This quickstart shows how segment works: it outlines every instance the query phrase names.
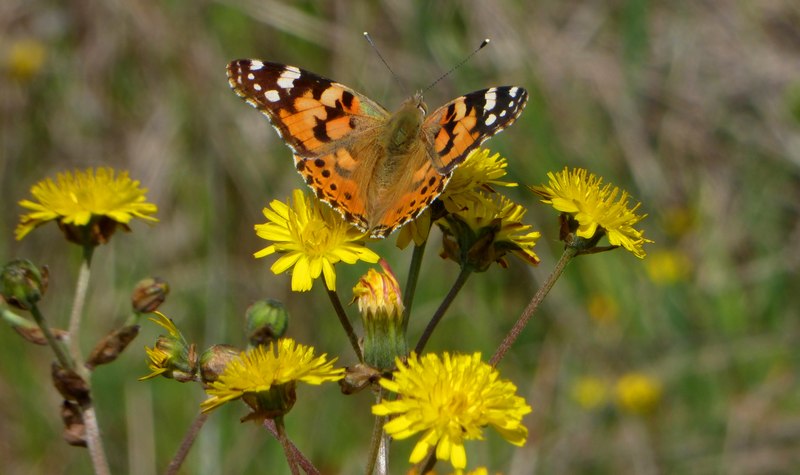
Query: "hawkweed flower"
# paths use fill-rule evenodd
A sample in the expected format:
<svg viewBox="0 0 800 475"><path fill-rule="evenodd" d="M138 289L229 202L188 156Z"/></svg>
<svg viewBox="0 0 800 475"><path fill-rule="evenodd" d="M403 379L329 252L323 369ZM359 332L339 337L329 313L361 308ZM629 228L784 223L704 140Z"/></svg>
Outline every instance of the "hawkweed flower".
<svg viewBox="0 0 800 475"><path fill-rule="evenodd" d="M643 232L632 227L647 215L635 215L640 203L629 208L629 194L609 184L603 185L601 179L583 169L570 170L566 167L561 173L548 173L549 184L529 188L543 198L542 202L552 205L555 209L564 213L567 219L567 232L562 234L562 240L573 233L583 240L582 245L591 249L603 235L607 235L612 246L625 248L639 258L644 258L643 245L652 241L644 238Z"/></svg>
<svg viewBox="0 0 800 475"><path fill-rule="evenodd" d="M662 388L661 384L658 380L643 374L635 372L631 372L624 375L618 380L615 386L616 401L619 407L626 412L637 415L642 415L650 413L657 407L661 400L662 394Z"/></svg>
<svg viewBox="0 0 800 475"><path fill-rule="evenodd" d="M506 174L507 160L496 153L491 155L488 149L478 148L469 154L465 160L453 172L452 177L440 198L448 212L455 213L472 206L475 202L482 200L482 194L495 192L495 187L516 187L518 183L501 180Z"/></svg>
<svg viewBox="0 0 800 475"><path fill-rule="evenodd" d="M408 352L407 342L403 322L404 307L399 284L387 262L381 259L382 272L371 269L360 279L353 289L354 298L353 302L357 302L364 328L363 354L365 363L376 369L387 370L393 369L396 357L405 357Z"/></svg>
<svg viewBox="0 0 800 475"><path fill-rule="evenodd" d="M30 192L36 201L24 200L18 202L22 207L32 211L21 216L15 231L16 240L20 240L35 228L50 221L56 221L68 240L84 246L102 244L107 242L118 226L129 232L128 224L135 218L153 222L158 220L152 216L157 210L156 205L146 202L145 194L147 190L139 187L139 182L130 178L126 170L115 177L115 171L110 168L89 169L82 171L59 173L55 182L50 177L33 185Z"/></svg>
<svg viewBox="0 0 800 475"><path fill-rule="evenodd" d="M591 410L599 407L607 403L609 398L609 385L603 380L597 377L591 376L585 376L577 379L572 385L571 390L572 399L583 408L587 410Z"/></svg>
<svg viewBox="0 0 800 475"><path fill-rule="evenodd" d="M666 249L652 253L648 259L645 268L650 280L655 284L664 286L687 281L691 275L692 265L692 260L685 253L675 249Z"/></svg>
<svg viewBox="0 0 800 475"><path fill-rule="evenodd" d="M198 360L194 344L189 345L172 320L156 310L154 314L159 318L148 318L153 322L168 330L169 335L160 335L152 348L145 347L148 358L148 365L151 373L138 379L141 381L161 376L183 382L194 380L197 372Z"/></svg>
<svg viewBox="0 0 800 475"><path fill-rule="evenodd" d="M298 381L316 385L329 381L339 381L344 375L344 369L332 367L337 358L328 361L326 353L315 358L313 348L297 343L293 340L286 338L265 346L258 346L240 354L238 358L232 359L216 381L209 384L205 391L210 397L201 404L201 412L208 412L230 401L241 398L254 411L244 419L262 420L266 418L273 419L284 415L290 410L296 399L295 388Z"/></svg>
<svg viewBox="0 0 800 475"><path fill-rule="evenodd" d="M273 243L254 254L257 259L276 253L282 254L270 268L276 275L292 269L292 291L307 291L311 289L314 280L323 275L327 289L331 291L335 290L336 276L334 265L341 261L351 265L360 260L372 263L379 261L379 256L364 246L366 235L350 225L333 210L318 200L309 198L302 190L294 190L291 202L274 201L262 211L268 222L255 226L256 234L260 237Z"/></svg>
<svg viewBox="0 0 800 475"><path fill-rule="evenodd" d="M10 77L20 81L27 81L33 78L42 68L45 63L47 52L45 45L40 41L33 39L21 39L16 41L11 42L5 56L5 68L7 73Z"/></svg>
<svg viewBox="0 0 800 475"><path fill-rule="evenodd" d="M497 369L481 361L480 352L469 355L429 354L419 357L413 352L405 363L399 360L392 379L380 379L380 385L399 396L394 400L385 400L371 407L374 415L394 417L383 427L386 433L397 439L404 439L418 433L422 433L410 456L410 463L419 463L434 447L437 460L448 460L456 470L463 470L467 464L464 440L483 439L483 428L490 425L512 444L522 446L527 438L527 429L521 422L523 416L532 410L516 393L516 386L508 380L501 380Z"/></svg>
<svg viewBox="0 0 800 475"><path fill-rule="evenodd" d="M486 270L494 261L507 268L506 254L511 253L532 265L538 264L539 260L533 249L541 233L531 230L532 226L524 224L521 220L526 211L524 207L500 195L479 193L474 195L474 202L467 207L440 219L438 223L443 232L443 246L442 257L451 259L478 272Z"/></svg>

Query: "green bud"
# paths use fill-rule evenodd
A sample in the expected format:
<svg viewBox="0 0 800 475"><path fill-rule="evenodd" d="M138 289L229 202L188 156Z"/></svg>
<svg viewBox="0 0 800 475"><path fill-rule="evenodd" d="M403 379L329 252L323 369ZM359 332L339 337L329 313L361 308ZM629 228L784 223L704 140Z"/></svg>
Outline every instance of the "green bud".
<svg viewBox="0 0 800 475"><path fill-rule="evenodd" d="M269 299L264 299L256 302L249 307L246 312L246 328L248 341L251 346L267 345L283 336L287 330L289 315L283 304L277 300Z"/></svg>
<svg viewBox="0 0 800 475"><path fill-rule="evenodd" d="M0 292L8 304L23 310L30 310L41 298L45 294L48 284L48 269L45 265L40 271L31 261L24 259L18 259L10 262L4 266L0 278Z"/></svg>

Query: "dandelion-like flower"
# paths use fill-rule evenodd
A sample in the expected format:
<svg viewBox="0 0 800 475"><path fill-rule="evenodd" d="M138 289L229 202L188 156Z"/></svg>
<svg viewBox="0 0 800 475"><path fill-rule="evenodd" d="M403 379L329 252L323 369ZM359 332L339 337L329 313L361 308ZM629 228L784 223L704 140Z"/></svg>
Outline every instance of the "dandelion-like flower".
<svg viewBox="0 0 800 475"><path fill-rule="evenodd" d="M483 438L483 428L488 425L492 426L510 443L521 447L527 438L527 429L521 422L523 416L532 410L516 393L516 386L508 380L501 380L497 369L481 361L480 352L469 355L429 354L419 357L413 352L405 364L398 360L393 380L381 379L381 386L398 394L397 400L386 400L372 407L373 414L381 416L395 416L383 427L387 433L398 440L423 432L411 454L409 462L418 463L435 447L437 460L449 460L455 469L462 470L468 465L463 441Z"/></svg>
<svg viewBox="0 0 800 475"><path fill-rule="evenodd" d="M287 338L270 343L269 346L262 345L241 353L239 357L231 361L217 379L209 385L206 391L210 397L201 404L202 412L208 412L227 402L241 398L254 410L253 416L264 418L275 418L283 415L293 406L295 395L294 391L297 381L317 385L330 381L337 381L343 378L345 369L332 367L337 358L327 361L327 354L314 357L314 348L297 343L293 340Z"/></svg>
<svg viewBox="0 0 800 475"><path fill-rule="evenodd" d="M647 215L634 214L641 204L637 203L633 208L629 207L629 194L609 184L602 186L602 179L582 169L569 170L565 168L561 173L548 173L549 184L530 188L531 190L543 197L543 202L551 205L557 210L572 216L577 222L576 236L586 239L592 239L606 233L612 246L622 246L639 258L644 258L643 244L653 241L644 238L643 232L632 227Z"/></svg>
<svg viewBox="0 0 800 475"><path fill-rule="evenodd" d="M271 267L272 273L279 274L292 269L292 291L307 291L311 289L314 280L323 275L328 290L335 290L336 277L334 265L340 261L349 264L353 264L360 260L372 263L379 261L379 256L364 245L366 235L348 224L341 216L318 200L311 200L302 190L294 190L291 202L274 201L262 211L268 222L255 226L256 235L273 243L255 254L256 259L276 253L282 254Z"/></svg>
<svg viewBox="0 0 800 475"><path fill-rule="evenodd" d="M476 200L480 200L480 194L493 193L495 187L516 187L518 183L501 180L506 174L507 160L498 153L491 155L488 149L478 148L469 154L464 161L454 171L452 177L440 198L448 212L454 213L471 206Z"/></svg>
<svg viewBox="0 0 800 475"><path fill-rule="evenodd" d="M128 225L132 219L136 218L149 221L158 221L153 215L157 210L156 205L147 202L145 196L147 190L139 187L139 182L130 178L126 170L115 176L115 171L110 168L89 169L82 171L59 173L55 182L50 177L32 186L31 192L36 201L22 200L18 204L32 211L21 216L15 232L16 239L20 240L35 228L49 221L56 221L69 241L84 245L89 244L93 245L106 243L117 227L129 230Z"/></svg>
<svg viewBox="0 0 800 475"><path fill-rule="evenodd" d="M477 271L485 271L492 262L498 262L502 267L507 267L506 254L510 252L529 264L534 265L538 264L539 260L533 249L541 233L532 230L532 226L521 222L527 209L501 195L493 194L476 193L472 204L437 221L444 234L444 247L442 255L464 265L468 265Z"/></svg>
<svg viewBox="0 0 800 475"><path fill-rule="evenodd" d="M620 407L627 412L640 415L652 412L660 402L662 394L662 387L659 381L642 373L632 372L624 375L617 381L615 388L617 402Z"/></svg>

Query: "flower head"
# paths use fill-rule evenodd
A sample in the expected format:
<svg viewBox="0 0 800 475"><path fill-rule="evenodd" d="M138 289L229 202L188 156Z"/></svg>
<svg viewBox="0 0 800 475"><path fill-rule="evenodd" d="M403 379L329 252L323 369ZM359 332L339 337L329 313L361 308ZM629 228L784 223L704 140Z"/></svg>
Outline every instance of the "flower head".
<svg viewBox="0 0 800 475"><path fill-rule="evenodd" d="M150 221L158 221L152 215L158 210L154 204L146 202L145 194L147 190L139 187L139 182L131 179L125 171L115 177L115 171L110 168L90 169L83 171L59 173L55 182L50 177L33 185L30 191L37 201L23 200L18 203L32 212L22 215L15 232L18 241L35 228L49 221L56 220L69 241L84 245L106 243L117 227L128 230L128 223L134 218Z"/></svg>
<svg viewBox="0 0 800 475"><path fill-rule="evenodd" d="M9 46L5 60L5 68L8 75L13 78L22 81L27 81L34 77L43 67L47 58L47 51L45 45L41 41L34 39L21 39L12 42Z"/></svg>
<svg viewBox="0 0 800 475"><path fill-rule="evenodd" d="M481 361L480 352L471 355L429 354L419 357L412 353L405 365L398 360L393 380L381 379L381 386L398 394L397 400L386 400L372 407L372 414L395 417L384 426L387 433L397 439L405 439L419 432L423 433L412 452L409 462L418 463L435 447L437 459L450 461L454 468L461 471L467 464L464 440L483 439L482 429L491 424L507 441L519 446L523 445L527 437L527 430L520 419L532 410L522 398L516 395L516 386L508 380L501 380L496 369Z"/></svg>
<svg viewBox="0 0 800 475"><path fill-rule="evenodd" d="M576 233L578 237L589 240L600 237L603 233L607 235L612 246L621 246L640 258L646 256L641 246L652 241L644 238L643 232L632 227L647 215L635 215L640 203L629 209L629 194L609 184L602 186L602 179L582 169L569 170L565 168L561 173L547 173L550 180L548 185L531 187L531 190L543 197L543 202L552 205L555 209L571 216L577 223Z"/></svg>
<svg viewBox="0 0 800 475"><path fill-rule="evenodd" d="M255 254L256 259L276 253L282 254L270 268L276 275L292 268L292 291L307 291L311 289L313 281L323 274L327 290L335 290L336 276L333 265L341 261L351 265L360 260L375 264L380 257L364 245L365 234L352 227L333 210L317 200L313 200L300 190L294 190L293 195L293 202L284 203L276 200L263 210L267 223L255 225L256 235L273 243Z"/></svg>
<svg viewBox="0 0 800 475"><path fill-rule="evenodd" d="M606 403L608 399L608 394L609 390L608 385L605 381L597 377L589 376L583 376L573 383L571 390L571 397L582 407L588 410L597 408Z"/></svg>
<svg viewBox="0 0 800 475"><path fill-rule="evenodd" d="M657 406L661 399L662 391L661 383L657 380L641 373L632 372L624 375L617 381L615 388L616 396L618 405L624 410L630 413L642 415L652 412Z"/></svg>
<svg viewBox="0 0 800 475"><path fill-rule="evenodd" d="M473 204L475 200L480 198L477 194L494 192L494 187L500 186L505 187L516 187L517 183L500 180L506 175L507 160L496 153L491 156L488 149L478 148L469 154L464 161L454 171L451 179L441 196L441 200L449 213L457 212Z"/></svg>
<svg viewBox="0 0 800 475"><path fill-rule="evenodd" d="M475 193L471 204L457 212L453 213L437 221L444 234L444 247L442 255L464 265L468 265L477 271L485 271L491 263L497 262L504 267L508 267L504 256L510 252L532 265L538 264L539 260L533 249L541 233L531 230L532 226L523 224L521 220L526 211L524 207L500 195Z"/></svg>
<svg viewBox="0 0 800 475"><path fill-rule="evenodd" d="M267 346L258 346L240 354L238 358L232 360L216 380L210 384L206 390L210 397L201 404L202 412L208 412L229 401L241 398L254 410L254 416L273 418L283 415L290 409L294 402L294 388L297 381L317 385L329 381L339 381L344 375L344 369L337 369L332 366L337 359L327 360L325 354L314 358L314 349L297 343L293 340L286 338L271 343Z"/></svg>
<svg viewBox="0 0 800 475"><path fill-rule="evenodd" d="M192 381L195 377L198 363L195 346L187 343L185 339L172 320L160 312L154 311L158 318L148 319L166 329L170 335L160 335L152 348L145 347L148 358L148 363L151 373L139 379L140 381L150 379L160 375L182 382Z"/></svg>

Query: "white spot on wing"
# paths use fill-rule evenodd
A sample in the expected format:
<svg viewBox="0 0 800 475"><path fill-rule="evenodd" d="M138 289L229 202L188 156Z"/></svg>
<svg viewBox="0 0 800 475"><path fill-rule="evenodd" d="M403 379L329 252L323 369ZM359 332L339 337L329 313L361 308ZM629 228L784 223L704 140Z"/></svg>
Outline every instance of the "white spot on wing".
<svg viewBox="0 0 800 475"><path fill-rule="evenodd" d="M519 88L515 86L513 87L511 87L509 91L509 95L512 97L516 97L519 90Z"/></svg>
<svg viewBox="0 0 800 475"><path fill-rule="evenodd" d="M253 86L254 90L259 91L263 90L259 83L254 83Z"/></svg>
<svg viewBox="0 0 800 475"><path fill-rule="evenodd" d="M499 114L499 118L500 116L501 118L506 116L507 112L508 111L504 110Z"/></svg>
<svg viewBox="0 0 800 475"><path fill-rule="evenodd" d="M496 96L495 89L493 88L488 90L485 94L484 98L485 100L485 104L484 109L488 111L494 108L496 104Z"/></svg>
<svg viewBox="0 0 800 475"><path fill-rule="evenodd" d="M299 78L301 74L298 68L292 66L288 66L281 73L277 82L278 86L285 89L290 89L293 87L293 83L295 79Z"/></svg>
<svg viewBox="0 0 800 475"><path fill-rule="evenodd" d="M277 81L277 85L282 88L286 89L290 89L293 87L293 83L295 78L289 78L281 76Z"/></svg>
<svg viewBox="0 0 800 475"><path fill-rule="evenodd" d="M266 99L270 102L277 102L280 98L279 92L276 90L268 90L270 91L266 91L264 95Z"/></svg>
<svg viewBox="0 0 800 475"><path fill-rule="evenodd" d="M255 79L255 75L251 72L250 74L249 72L247 77L249 80L253 80Z"/></svg>
<svg viewBox="0 0 800 475"><path fill-rule="evenodd" d="M486 126L490 126L496 122L497 116L494 114L489 114L486 118L484 122Z"/></svg>
<svg viewBox="0 0 800 475"><path fill-rule="evenodd" d="M250 69L254 71L262 69L264 66L263 62L262 62L258 60L252 60L250 63Z"/></svg>
<svg viewBox="0 0 800 475"><path fill-rule="evenodd" d="M300 69L294 66L288 65L285 67L285 71L288 71L296 74L297 76L295 77L299 77L300 75Z"/></svg>

